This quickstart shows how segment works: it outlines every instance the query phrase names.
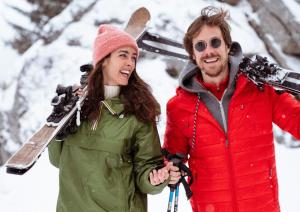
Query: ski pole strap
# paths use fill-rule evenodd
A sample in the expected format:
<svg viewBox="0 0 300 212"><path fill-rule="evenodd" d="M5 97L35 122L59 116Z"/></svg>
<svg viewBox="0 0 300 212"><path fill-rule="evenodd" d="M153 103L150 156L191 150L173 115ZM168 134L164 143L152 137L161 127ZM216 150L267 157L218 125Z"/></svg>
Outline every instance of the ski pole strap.
<svg viewBox="0 0 300 212"><path fill-rule="evenodd" d="M191 195L192 197L192 192L190 188L191 183L192 185L193 179L192 173L190 170L183 162L183 159L187 158L186 155L182 154L183 153L170 154L166 149L162 149L162 153L166 158L169 161L173 162L173 164L179 168L179 172L183 171L184 172L186 173L186 176L185 176L181 175L181 177L177 184L173 185L168 185L170 188L174 190L181 182L185 190L187 198L190 199ZM185 178L187 176L191 178L190 179L189 183L187 182Z"/></svg>

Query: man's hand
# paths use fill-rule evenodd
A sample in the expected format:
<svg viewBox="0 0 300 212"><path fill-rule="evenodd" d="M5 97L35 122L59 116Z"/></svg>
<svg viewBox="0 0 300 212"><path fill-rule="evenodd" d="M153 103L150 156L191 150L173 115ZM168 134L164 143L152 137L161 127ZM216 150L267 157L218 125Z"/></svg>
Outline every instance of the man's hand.
<svg viewBox="0 0 300 212"><path fill-rule="evenodd" d="M173 162L168 162L168 164L171 163L170 170L169 169L170 176L170 180L169 184L174 184L178 183L179 179L180 181L181 173L180 174L179 169L178 167L173 165Z"/></svg>

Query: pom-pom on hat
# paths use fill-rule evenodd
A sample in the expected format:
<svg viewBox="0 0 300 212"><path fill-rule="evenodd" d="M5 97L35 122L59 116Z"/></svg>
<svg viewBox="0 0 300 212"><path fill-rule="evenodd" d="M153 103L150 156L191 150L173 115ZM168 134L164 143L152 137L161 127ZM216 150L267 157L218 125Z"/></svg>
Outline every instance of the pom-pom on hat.
<svg viewBox="0 0 300 212"><path fill-rule="evenodd" d="M135 49L137 53L137 58L139 53L138 48L136 41L131 35L112 26L110 25L104 24L99 26L98 31L96 39L95 37L93 52L93 64L95 68L96 64L106 56L115 50L121 47L127 46L131 47Z"/></svg>

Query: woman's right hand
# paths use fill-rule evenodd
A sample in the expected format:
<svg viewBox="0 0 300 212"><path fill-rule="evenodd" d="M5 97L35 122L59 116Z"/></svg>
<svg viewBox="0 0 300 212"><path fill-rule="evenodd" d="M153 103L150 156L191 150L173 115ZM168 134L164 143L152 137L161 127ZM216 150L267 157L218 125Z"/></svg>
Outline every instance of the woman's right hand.
<svg viewBox="0 0 300 212"><path fill-rule="evenodd" d="M82 88L80 87L76 90L75 94L80 97L82 97L84 93Z"/></svg>

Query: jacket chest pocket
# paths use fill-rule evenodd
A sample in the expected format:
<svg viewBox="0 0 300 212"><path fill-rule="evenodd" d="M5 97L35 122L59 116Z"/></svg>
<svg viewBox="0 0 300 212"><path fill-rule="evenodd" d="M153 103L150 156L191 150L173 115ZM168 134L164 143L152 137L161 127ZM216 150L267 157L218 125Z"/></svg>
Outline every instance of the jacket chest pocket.
<svg viewBox="0 0 300 212"><path fill-rule="evenodd" d="M98 154L103 154L104 151L107 155L106 159L105 157L105 162L108 167L113 168L118 168L127 167L132 165L132 159L131 144L129 139L116 139L98 138L96 141L92 139L91 138L88 142L88 148L90 148L101 152Z"/></svg>
<svg viewBox="0 0 300 212"><path fill-rule="evenodd" d="M75 139L70 139L67 143L68 145L72 145L79 146L79 147L91 150L101 151L118 155L122 156L122 158L126 161L130 161L129 159L124 159L129 157L130 157L131 151L131 140L126 138L120 139L122 138L110 137L105 137L104 135L94 134L87 134L76 137Z"/></svg>

